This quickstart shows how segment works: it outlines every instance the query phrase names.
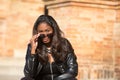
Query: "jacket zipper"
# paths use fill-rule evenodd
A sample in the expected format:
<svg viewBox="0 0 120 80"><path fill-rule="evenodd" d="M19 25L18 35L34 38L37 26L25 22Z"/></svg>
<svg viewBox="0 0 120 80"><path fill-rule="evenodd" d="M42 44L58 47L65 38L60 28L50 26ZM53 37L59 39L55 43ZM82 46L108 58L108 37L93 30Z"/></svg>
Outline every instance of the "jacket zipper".
<svg viewBox="0 0 120 80"><path fill-rule="evenodd" d="M50 63L50 67L51 75L51 79L53 80L53 74L52 63Z"/></svg>

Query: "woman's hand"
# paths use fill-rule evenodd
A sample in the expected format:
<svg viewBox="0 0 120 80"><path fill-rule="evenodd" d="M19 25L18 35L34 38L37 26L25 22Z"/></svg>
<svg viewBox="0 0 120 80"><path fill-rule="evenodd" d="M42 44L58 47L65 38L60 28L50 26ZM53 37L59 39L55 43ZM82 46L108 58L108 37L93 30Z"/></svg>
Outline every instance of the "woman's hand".
<svg viewBox="0 0 120 80"><path fill-rule="evenodd" d="M35 50L36 50L38 44L37 40L40 35L41 34L37 34L35 35L30 39L31 49L31 54L35 54Z"/></svg>

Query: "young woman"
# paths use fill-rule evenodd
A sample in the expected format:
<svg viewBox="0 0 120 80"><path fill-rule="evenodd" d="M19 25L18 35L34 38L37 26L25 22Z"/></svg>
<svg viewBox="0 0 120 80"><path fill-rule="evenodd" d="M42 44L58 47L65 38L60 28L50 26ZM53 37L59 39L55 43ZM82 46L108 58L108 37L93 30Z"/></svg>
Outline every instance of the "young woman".
<svg viewBox="0 0 120 80"><path fill-rule="evenodd" d="M55 20L51 16L47 15L42 15L40 16L39 16L34 25L33 30L33 35L30 41L30 45L29 43L28 46L26 57L26 61L24 69L24 71L25 77L21 79L24 80L77 80L76 77L78 73L78 65L76 59L76 54L75 56L74 51L69 41L65 38L64 38L62 34L63 34Z"/></svg>

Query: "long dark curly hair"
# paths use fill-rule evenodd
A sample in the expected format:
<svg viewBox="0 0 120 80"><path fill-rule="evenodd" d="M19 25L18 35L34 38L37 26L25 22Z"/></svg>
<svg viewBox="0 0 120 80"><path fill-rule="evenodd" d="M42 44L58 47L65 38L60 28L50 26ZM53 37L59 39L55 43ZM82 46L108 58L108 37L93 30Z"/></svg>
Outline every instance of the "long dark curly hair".
<svg viewBox="0 0 120 80"><path fill-rule="evenodd" d="M63 37L64 35L62 31L60 29L57 23L53 17L49 15L40 15L36 21L33 28L33 35L37 34L37 28L39 24L43 23L43 22L48 24L48 25L52 27L53 31L53 35L51 43L52 50L52 54L55 61L55 62L59 62L58 63L65 60L66 58L67 53L68 55L68 51L73 50L72 47L68 41L69 40L67 40ZM36 52L38 55L40 62L43 63L43 64L48 62L48 56L45 51L46 48L45 47L41 42L39 45L38 43L38 46L36 50ZM69 43L69 47L68 45Z"/></svg>

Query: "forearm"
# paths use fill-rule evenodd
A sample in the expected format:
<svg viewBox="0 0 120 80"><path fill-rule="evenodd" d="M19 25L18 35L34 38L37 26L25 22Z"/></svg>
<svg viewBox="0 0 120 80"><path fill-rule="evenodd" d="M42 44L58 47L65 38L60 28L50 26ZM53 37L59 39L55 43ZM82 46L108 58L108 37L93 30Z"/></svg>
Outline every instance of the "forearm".
<svg viewBox="0 0 120 80"><path fill-rule="evenodd" d="M72 80L70 79L75 80L76 80L76 77L78 73L77 67L78 68L76 64L73 66L73 69L72 67L67 70L67 71L56 78L56 80Z"/></svg>
<svg viewBox="0 0 120 80"><path fill-rule="evenodd" d="M65 73L55 78L55 80L76 80L76 77L69 73Z"/></svg>
<svg viewBox="0 0 120 80"><path fill-rule="evenodd" d="M76 61L76 57L72 54L67 55L69 56L67 59L67 63L64 64L64 65L62 64L58 66L58 68L62 74L55 78L57 79L54 80L76 80L76 77L78 73L78 65ZM67 64L66 68L65 66L65 64Z"/></svg>

